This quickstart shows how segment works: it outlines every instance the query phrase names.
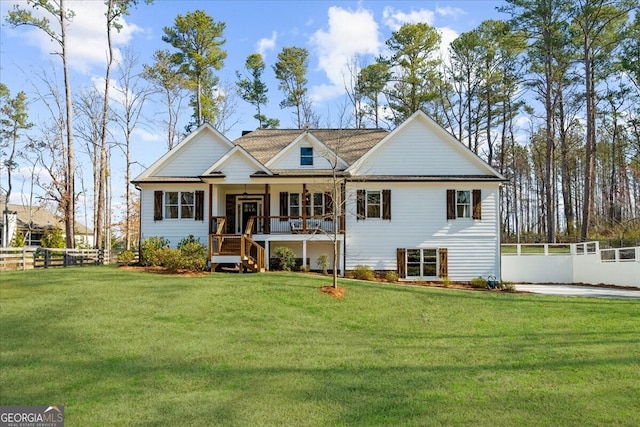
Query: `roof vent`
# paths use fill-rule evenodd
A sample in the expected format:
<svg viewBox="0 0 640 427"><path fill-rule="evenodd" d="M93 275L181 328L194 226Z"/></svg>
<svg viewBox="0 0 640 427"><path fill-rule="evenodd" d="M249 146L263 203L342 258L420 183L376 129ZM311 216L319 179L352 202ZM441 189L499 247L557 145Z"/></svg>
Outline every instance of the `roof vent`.
<svg viewBox="0 0 640 427"><path fill-rule="evenodd" d="M244 136L254 131L250 130L243 130L241 134L241 136Z"/></svg>

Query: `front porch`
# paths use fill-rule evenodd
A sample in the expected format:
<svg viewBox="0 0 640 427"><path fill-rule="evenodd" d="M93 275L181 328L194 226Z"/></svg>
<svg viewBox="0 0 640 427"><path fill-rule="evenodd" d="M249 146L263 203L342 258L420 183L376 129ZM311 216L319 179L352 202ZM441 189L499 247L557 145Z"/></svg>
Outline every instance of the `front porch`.
<svg viewBox="0 0 640 427"><path fill-rule="evenodd" d="M270 255L274 249L280 246L290 247L302 262L302 266L312 269L315 261L322 254L326 254L332 259L334 241L338 246L339 262L336 268L343 274L344 232L336 226L336 219L321 217L278 216L274 217L254 216L249 218L242 233L226 233L227 226L225 217L211 217L212 228L216 230L209 234L209 258L213 272L219 264L235 264L240 271L244 270L254 272L269 270L272 262Z"/></svg>

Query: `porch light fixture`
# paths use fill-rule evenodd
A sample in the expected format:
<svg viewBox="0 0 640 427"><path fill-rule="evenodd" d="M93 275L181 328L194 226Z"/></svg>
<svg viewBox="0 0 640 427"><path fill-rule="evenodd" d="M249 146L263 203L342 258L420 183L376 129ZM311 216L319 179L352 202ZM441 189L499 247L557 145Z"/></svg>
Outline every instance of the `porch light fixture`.
<svg viewBox="0 0 640 427"><path fill-rule="evenodd" d="M249 199L248 194L246 190L246 183L244 186L244 191L241 197L240 198L241 200L245 200Z"/></svg>

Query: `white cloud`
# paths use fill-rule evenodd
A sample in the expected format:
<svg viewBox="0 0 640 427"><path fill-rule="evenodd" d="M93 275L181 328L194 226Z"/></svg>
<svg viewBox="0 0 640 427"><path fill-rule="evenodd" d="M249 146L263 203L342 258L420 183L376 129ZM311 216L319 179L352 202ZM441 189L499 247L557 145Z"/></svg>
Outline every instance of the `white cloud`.
<svg viewBox="0 0 640 427"><path fill-rule="evenodd" d="M95 65L103 66L106 62L107 52L106 24L105 19L106 5L100 1L73 1L70 8L75 14L68 26L67 42L69 66L73 69L86 74ZM43 55L47 55L60 51L60 46L41 30L31 27L27 27L18 30L15 34L23 38L27 44L39 48ZM120 19L121 31L112 30L112 42L115 47L126 45L136 33L143 31L139 26L127 23L125 19ZM24 1L14 2L24 10L31 11L35 17L45 17L49 20L53 31L57 33L59 29L50 15L38 8L33 8ZM117 49L114 55L117 61L120 57L120 53Z"/></svg>
<svg viewBox="0 0 640 427"><path fill-rule="evenodd" d="M263 61L266 57L266 52L275 48L277 39L277 32L273 30L271 38L263 38L258 41L257 46L257 52L263 56Z"/></svg>
<svg viewBox="0 0 640 427"><path fill-rule="evenodd" d="M433 11L425 9L413 10L409 12L405 12L397 10L390 6L387 6L383 11L383 23L393 31L399 30L402 25L410 23L412 24L424 22L432 25L434 21L435 15Z"/></svg>
<svg viewBox="0 0 640 427"><path fill-rule="evenodd" d="M466 13L463 9L455 7L447 6L436 6L435 13L441 16L456 18L466 14Z"/></svg>
<svg viewBox="0 0 640 427"><path fill-rule="evenodd" d="M348 71L347 64L357 55L375 55L379 53L380 46L378 25L375 21L371 12L364 9L353 11L336 6L331 6L328 11L328 28L316 31L311 37L310 42L317 54L319 70L323 70L331 84L319 86L313 89L312 98L316 100L323 100L344 93L344 81Z"/></svg>

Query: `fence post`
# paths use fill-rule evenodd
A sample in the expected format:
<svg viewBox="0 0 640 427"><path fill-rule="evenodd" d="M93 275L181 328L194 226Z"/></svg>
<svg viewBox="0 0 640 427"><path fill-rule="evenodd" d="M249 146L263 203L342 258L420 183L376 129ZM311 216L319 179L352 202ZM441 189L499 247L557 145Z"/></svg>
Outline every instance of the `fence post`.
<svg viewBox="0 0 640 427"><path fill-rule="evenodd" d="M22 261L23 271L27 270L26 269L26 249L24 246L22 249Z"/></svg>
<svg viewBox="0 0 640 427"><path fill-rule="evenodd" d="M45 249L44 252L44 267L45 269L49 267L49 258L50 254L48 249Z"/></svg>

